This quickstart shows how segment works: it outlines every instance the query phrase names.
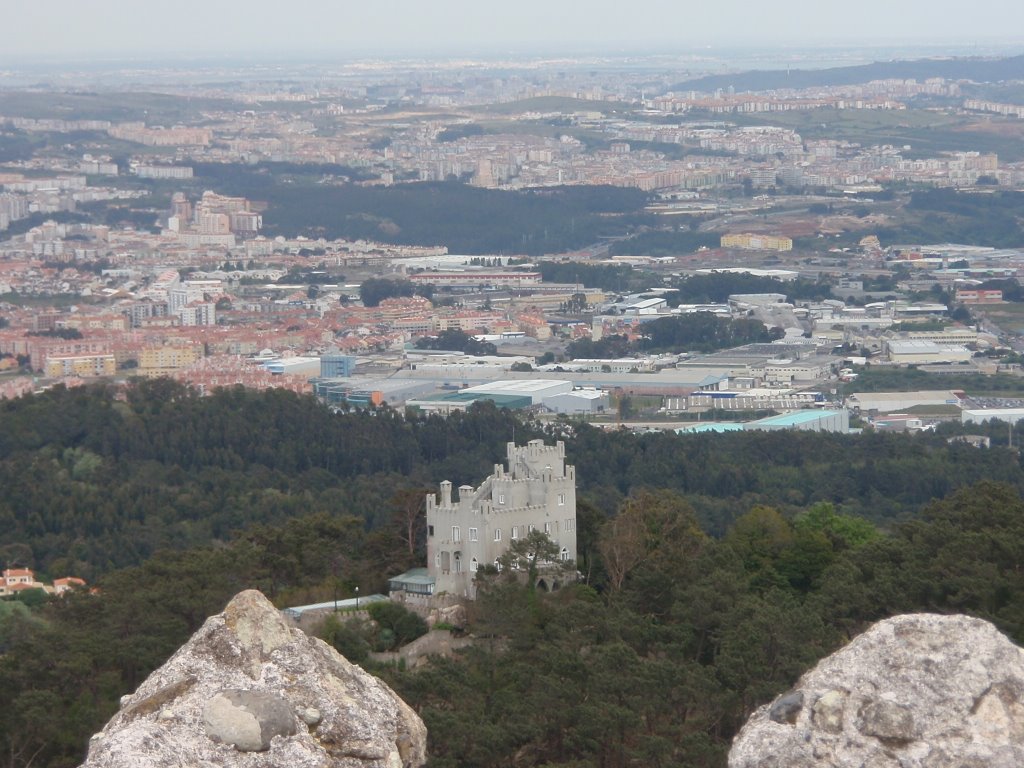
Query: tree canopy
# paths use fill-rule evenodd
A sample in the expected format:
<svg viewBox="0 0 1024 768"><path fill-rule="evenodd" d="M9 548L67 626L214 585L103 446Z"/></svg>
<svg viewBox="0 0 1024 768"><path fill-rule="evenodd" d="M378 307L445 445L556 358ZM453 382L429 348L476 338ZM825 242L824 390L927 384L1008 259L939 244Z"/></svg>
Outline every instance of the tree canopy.
<svg viewBox="0 0 1024 768"><path fill-rule="evenodd" d="M116 394L101 387L61 390L0 403L0 557L25 559L43 575L85 575L99 590L33 604L0 602L0 687L9 705L0 712L0 751L12 765L62 768L80 763L88 739L116 709L119 701L242 588L259 588L281 607L380 591L387 576L422 563L421 495L441 478L472 485L490 472L510 439L563 438L580 479L575 567L584 580L549 593L535 588L555 553L541 534L511 553L501 574L490 574L468 621L478 640L454 659L433 661L421 668L375 667L428 722L432 765L547 766L723 765L730 740L752 709L793 684L801 672L873 621L904 610L957 611L988 618L1019 642L1024 640L1024 586L1018 563L1024 545L1024 483L1018 454L1001 448L979 450L935 435L775 433L633 435L559 423L548 431L486 403L448 418L401 416L390 411L333 413L316 402L287 392L227 389L203 398L176 384L155 379ZM373 625L331 624L324 636L357 659L413 638L423 627L404 612L381 607ZM514 557L526 578L509 578Z"/></svg>

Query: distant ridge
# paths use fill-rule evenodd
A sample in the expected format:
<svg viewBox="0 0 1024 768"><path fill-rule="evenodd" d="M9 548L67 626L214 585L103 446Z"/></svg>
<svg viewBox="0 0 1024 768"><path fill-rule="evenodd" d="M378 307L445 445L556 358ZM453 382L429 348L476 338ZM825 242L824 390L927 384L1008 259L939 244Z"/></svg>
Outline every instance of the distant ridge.
<svg viewBox="0 0 1024 768"><path fill-rule="evenodd" d="M921 80L936 77L957 80L965 79L977 82L997 82L1009 80L1024 80L1024 54L1012 57L992 58L958 58L879 62L862 65L813 70L758 70L732 74L708 76L679 83L672 87L673 91L693 90L707 92L733 87L737 92L763 91L784 88L802 88L859 84L875 80L892 78Z"/></svg>

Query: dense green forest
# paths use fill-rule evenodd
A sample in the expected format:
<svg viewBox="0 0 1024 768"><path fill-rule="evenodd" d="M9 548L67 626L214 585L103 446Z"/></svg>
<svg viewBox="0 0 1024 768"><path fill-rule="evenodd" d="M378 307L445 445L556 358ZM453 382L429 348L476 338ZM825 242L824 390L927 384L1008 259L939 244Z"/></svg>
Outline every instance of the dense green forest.
<svg viewBox="0 0 1024 768"><path fill-rule="evenodd" d="M918 214L919 219L901 223L895 228L880 230L877 234L885 243L918 244L930 244L950 242L1005 248L1020 247L1024 241L1021 228L1024 223L1024 193L1006 191L981 194L962 192L952 189L931 189L913 192L907 207L909 212Z"/></svg>
<svg viewBox="0 0 1024 768"><path fill-rule="evenodd" d="M302 234L314 237L364 239L407 245L447 245L451 253L540 255L585 247L606 236L620 236L632 230L642 218L647 195L639 190L602 186L571 186L513 192L482 189L456 182L398 184L393 186L325 185L311 178L285 174L264 164L253 169L242 165L196 164L198 183L212 185L219 191L266 202L269 208L263 213L264 233L269 236ZM340 175L358 179L359 169L337 168Z"/></svg>
<svg viewBox="0 0 1024 768"><path fill-rule="evenodd" d="M724 303L731 294L774 293L784 294L789 301L804 300L820 300L832 297L830 286L826 283L802 279L784 281L776 278L739 273L718 272L674 278L671 285L672 290L664 295L670 307L691 303ZM565 262L543 261L537 267L545 282L578 283L585 287L598 288L620 294L635 292L642 293L660 286L660 278L653 273L623 264L590 264L572 261ZM639 237L626 241L616 242L612 247L614 252Z"/></svg>
<svg viewBox="0 0 1024 768"><path fill-rule="evenodd" d="M717 248L720 243L720 235L716 233L702 232L687 230L656 230L641 233L631 238L613 243L610 250L613 255L634 255L659 257L684 255L695 252L702 247Z"/></svg>
<svg viewBox="0 0 1024 768"><path fill-rule="evenodd" d="M640 272L629 265L601 264L590 264L578 262L558 262L545 260L539 263L537 267L546 283L578 284L582 287L595 288L617 293L627 293L647 288L652 281L650 274Z"/></svg>
<svg viewBox="0 0 1024 768"><path fill-rule="evenodd" d="M458 351L469 355L480 356L494 355L498 352L496 346L492 343L480 340L458 329L451 329L439 332L436 336L424 336L416 340L415 345L417 349L441 350L446 351Z"/></svg>
<svg viewBox="0 0 1024 768"><path fill-rule="evenodd" d="M432 487L442 479L472 484L488 474L509 440L567 434L569 458L577 465L581 494L610 513L619 501L640 487L678 490L697 509L703 528L718 536L735 517L756 504L776 505L789 512L823 500L882 524L911 516L927 503L984 476L1024 489L1024 473L1015 454L947 444L944 437L877 434L856 436L795 432L681 436L668 433L637 436L569 423L544 429L485 403L445 420L436 416L404 416L390 410L334 414L314 400L282 391L256 393L235 387L205 398L167 380L139 383L120 398L101 388L55 389L42 395L0 403L0 486L0 547L19 546L23 563L58 576L70 568L88 580L116 568L141 564L160 549L200 546L225 540L251 524L276 524L306 514L352 514L374 531L388 522L388 500L403 487Z"/></svg>
<svg viewBox="0 0 1024 768"><path fill-rule="evenodd" d="M976 394L995 392L1018 395L1024 392L1024 379L1009 373L1000 373L989 375L968 371L962 373L934 372L915 367L902 368L881 366L856 367L858 375L854 381L844 385L844 393L868 392L908 391L935 389L964 390Z"/></svg>
<svg viewBox="0 0 1024 768"><path fill-rule="evenodd" d="M665 296L670 307L690 303L724 303L733 294L777 293L786 296L788 301L805 300L819 301L832 296L829 284L811 281L802 278L790 281L783 281L777 278L739 273L718 272L704 275L694 275L679 279L673 285L674 291Z"/></svg>
<svg viewBox="0 0 1024 768"><path fill-rule="evenodd" d="M596 341L586 338L573 341L568 345L566 354L570 359L585 358L608 358L623 357L648 352L665 352L683 350L691 352L708 352L736 347L747 344L772 342L782 337L784 332L779 328L767 329L763 322L749 318L722 318L706 311L680 316L660 318L642 325L643 337L632 343L622 336L611 335Z"/></svg>
<svg viewBox="0 0 1024 768"><path fill-rule="evenodd" d="M407 525L423 493L442 479L473 484L488 474L509 439L562 438L579 477L578 546L582 584L548 595L492 573L470 615L470 629L482 640L456 659L418 669L376 668L422 714L430 730L431 766L722 766L730 739L752 708L789 686L803 670L876 618L907 610L964 611L993 620L1018 640L1024 640L1024 586L1016 555L1024 544L1024 475L1017 452L949 444L943 435L767 433L631 435L564 421L546 429L486 403L446 419L379 412L334 413L311 399L280 391L221 390L205 399L168 381L152 381L119 393L101 388L60 389L0 404L0 557L54 576L77 572L100 590L50 602L27 593L18 604L0 601L0 687L9 706L0 709L0 750L4 766L77 766L87 741L135 686L238 590L256 586L281 606L381 590L386 577L422 561L422 542Z"/></svg>

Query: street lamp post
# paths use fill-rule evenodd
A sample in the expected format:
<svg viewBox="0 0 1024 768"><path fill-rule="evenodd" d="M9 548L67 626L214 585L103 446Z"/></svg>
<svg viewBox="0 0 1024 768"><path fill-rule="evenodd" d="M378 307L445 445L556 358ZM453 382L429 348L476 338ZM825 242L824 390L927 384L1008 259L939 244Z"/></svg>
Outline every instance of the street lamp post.
<svg viewBox="0 0 1024 768"><path fill-rule="evenodd" d="M331 569L333 580L334 611L335 615L338 611L338 594L339 580L338 576L339 570L339 557L332 558Z"/></svg>
<svg viewBox="0 0 1024 768"><path fill-rule="evenodd" d="M358 612L359 608L359 588L357 585L355 588L356 609Z"/></svg>

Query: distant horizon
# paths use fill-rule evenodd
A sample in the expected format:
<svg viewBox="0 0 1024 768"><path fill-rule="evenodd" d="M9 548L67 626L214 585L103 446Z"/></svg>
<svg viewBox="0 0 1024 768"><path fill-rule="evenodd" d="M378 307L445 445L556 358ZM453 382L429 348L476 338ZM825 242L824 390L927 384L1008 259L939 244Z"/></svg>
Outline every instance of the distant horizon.
<svg viewBox="0 0 1024 768"><path fill-rule="evenodd" d="M50 0L46 3L18 4L4 10L7 34L0 59L4 66L30 65L42 61L88 62L260 58L274 61L299 57L389 58L520 56L677 54L713 51L854 48L947 48L959 50L1024 47L1024 4L1000 0L973 0L968 14L959 0L863 0L853 9L822 4L814 0L780 0L773 4L752 6L743 0L717 0L713 4L690 6L670 0L635 0L627 8L611 0L590 0L584 9L565 0L519 0L515 3L473 0L436 0L428 5L415 0L382 0L357 5L329 0L293 0L285 5L265 0L186 0L154 10L132 0Z"/></svg>
<svg viewBox="0 0 1024 768"><path fill-rule="evenodd" d="M554 62L589 61L619 62L630 59L649 61L661 58L693 59L694 63L753 57L776 61L776 68L787 67L814 69L868 63L881 60L945 58L1007 58L1024 54L1024 43L992 40L967 43L947 41L884 42L877 40L811 44L778 42L774 45L731 43L715 45L660 47L648 46L644 48L593 44L490 47L486 49L457 48L416 50L356 49L341 51L325 49L202 51L108 51L101 55L67 51L62 54L11 55L0 50L0 69L13 71L78 67L85 69L102 69L125 65L147 70L156 70L184 65L215 66L275 64L310 65L339 65L363 62L453 62L522 64L550 59ZM833 63L819 63L830 58L836 59Z"/></svg>

